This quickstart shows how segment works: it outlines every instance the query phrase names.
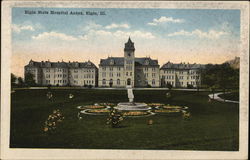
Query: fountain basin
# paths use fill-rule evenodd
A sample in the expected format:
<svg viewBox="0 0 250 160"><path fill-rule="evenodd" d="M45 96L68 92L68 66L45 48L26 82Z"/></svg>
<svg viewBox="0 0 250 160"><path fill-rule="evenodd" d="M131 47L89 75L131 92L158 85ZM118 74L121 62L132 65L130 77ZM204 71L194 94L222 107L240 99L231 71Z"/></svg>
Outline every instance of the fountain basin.
<svg viewBox="0 0 250 160"><path fill-rule="evenodd" d="M117 103L119 104L115 107L114 108L121 111L146 111L151 109L151 107L148 107L146 103L141 103L125 102L120 102L122 103Z"/></svg>

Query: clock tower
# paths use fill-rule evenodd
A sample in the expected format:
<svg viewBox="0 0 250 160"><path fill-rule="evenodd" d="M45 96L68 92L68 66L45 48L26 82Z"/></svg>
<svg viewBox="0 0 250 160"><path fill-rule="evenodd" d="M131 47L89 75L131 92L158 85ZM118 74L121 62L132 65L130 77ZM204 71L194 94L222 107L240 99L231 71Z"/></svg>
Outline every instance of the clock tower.
<svg viewBox="0 0 250 160"><path fill-rule="evenodd" d="M125 43L124 54L124 65L125 85L129 87L134 87L134 83L135 65L134 60L135 62L135 58L134 51L135 53L134 43L131 41L130 36L127 43Z"/></svg>

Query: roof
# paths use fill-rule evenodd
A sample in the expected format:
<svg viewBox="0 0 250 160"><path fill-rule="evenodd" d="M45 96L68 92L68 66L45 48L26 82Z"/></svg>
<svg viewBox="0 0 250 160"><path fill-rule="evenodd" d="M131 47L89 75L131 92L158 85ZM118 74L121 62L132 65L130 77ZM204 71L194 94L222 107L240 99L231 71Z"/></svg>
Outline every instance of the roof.
<svg viewBox="0 0 250 160"><path fill-rule="evenodd" d="M59 62L54 62L46 61L38 62L31 60L30 60L29 64L24 67L35 67L48 68L46 67L51 68L97 68L94 63L90 62L92 61L82 62L63 62L63 61L61 62L57 61Z"/></svg>
<svg viewBox="0 0 250 160"><path fill-rule="evenodd" d="M100 64L98 65L103 66L124 66L124 58L122 57L109 57L106 59L101 59L100 62ZM158 61L159 60L154 60L148 57L143 57L141 58L135 58L135 65L151 66L159 66Z"/></svg>
<svg viewBox="0 0 250 160"><path fill-rule="evenodd" d="M124 64L124 58L122 57L109 57L106 59L102 59L100 60L100 64L98 65L103 66L123 66Z"/></svg>
<svg viewBox="0 0 250 160"><path fill-rule="evenodd" d="M135 51L134 43L131 41L130 36L127 43L125 43L125 46L124 51Z"/></svg>
<svg viewBox="0 0 250 160"><path fill-rule="evenodd" d="M192 69L204 69L205 67L205 65L199 64L193 63L195 64L184 63L180 63L176 64L169 62L165 63L160 69L184 69L182 70L189 69L187 70Z"/></svg>
<svg viewBox="0 0 250 160"><path fill-rule="evenodd" d="M135 62L137 62L137 65L150 66L159 66L158 61L159 60L154 60L148 57L143 57L141 58L135 58Z"/></svg>

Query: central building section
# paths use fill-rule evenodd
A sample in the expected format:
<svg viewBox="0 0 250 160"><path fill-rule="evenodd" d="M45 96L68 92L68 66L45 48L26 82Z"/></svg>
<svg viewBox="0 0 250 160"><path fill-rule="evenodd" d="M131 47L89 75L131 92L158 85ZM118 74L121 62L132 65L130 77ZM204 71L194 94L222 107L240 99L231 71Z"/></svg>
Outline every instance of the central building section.
<svg viewBox="0 0 250 160"><path fill-rule="evenodd" d="M134 79L135 71L135 57L134 53L135 51L134 44L131 40L130 38L129 38L127 43L125 43L124 54L124 68L125 76L124 74L125 81L125 85L134 87L135 81L134 82L135 77Z"/></svg>
<svg viewBox="0 0 250 160"><path fill-rule="evenodd" d="M131 40L130 37L126 43L125 42L124 53L124 57L109 57L105 59L101 59L100 61L99 68L99 73L98 86L101 87L124 87L128 86L135 87L159 87L160 85L160 79L159 81L160 76L158 60L154 60L149 57L143 57L139 58L135 57L135 48L134 44Z"/></svg>

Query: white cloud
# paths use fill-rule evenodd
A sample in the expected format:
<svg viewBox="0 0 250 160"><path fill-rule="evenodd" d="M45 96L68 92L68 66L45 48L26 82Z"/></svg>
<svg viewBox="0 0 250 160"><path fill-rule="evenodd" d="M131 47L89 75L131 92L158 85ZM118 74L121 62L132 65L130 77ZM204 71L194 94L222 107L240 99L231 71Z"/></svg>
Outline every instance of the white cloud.
<svg viewBox="0 0 250 160"><path fill-rule="evenodd" d="M12 30L17 33L19 33L24 30L33 31L35 30L33 26L31 25L22 25L12 24Z"/></svg>
<svg viewBox="0 0 250 160"><path fill-rule="evenodd" d="M159 19L153 19L153 22L149 22L148 25L156 26L157 25L161 23L182 23L185 21L182 19L175 19L172 17L161 16Z"/></svg>
<svg viewBox="0 0 250 160"><path fill-rule="evenodd" d="M127 24L117 24L113 23L105 27L107 29L122 28L124 28L127 29L131 27Z"/></svg>
<svg viewBox="0 0 250 160"><path fill-rule="evenodd" d="M190 32L183 30L176 32L168 34L169 37L176 36L197 36L200 38L217 39L224 35L228 35L228 33L224 31L217 31L212 29L207 32L202 31L198 29L197 29L195 30L194 30Z"/></svg>
<svg viewBox="0 0 250 160"><path fill-rule="evenodd" d="M150 32L146 32L138 30L132 31L126 31L118 30L113 32L104 30L90 30L87 34L81 37L80 39L85 40L91 38L96 37L96 36L100 38L104 37L113 36L115 38L126 38L130 36L134 38L135 38L152 39L156 37Z"/></svg>
<svg viewBox="0 0 250 160"><path fill-rule="evenodd" d="M152 39L156 37L150 32L145 32L137 30L136 31L128 32L117 30L119 31L114 32L114 36L119 37L117 38L121 37L126 38L130 36L134 38L139 38L148 39Z"/></svg>
<svg viewBox="0 0 250 160"><path fill-rule="evenodd" d="M63 33L53 32L53 31L51 32L44 32L40 34L39 34L36 36L32 36L32 39L39 40L43 40L52 39L54 38L63 40L67 41L71 41L79 39L73 36L67 35Z"/></svg>
<svg viewBox="0 0 250 160"><path fill-rule="evenodd" d="M89 22L88 21L86 25L82 27L83 26L79 27L84 29L82 30L88 30L100 28L103 26L92 21Z"/></svg>
<svg viewBox="0 0 250 160"><path fill-rule="evenodd" d="M96 32L94 33L101 36L108 36L112 35L112 33L108 31L102 30L97 30L92 32Z"/></svg>

